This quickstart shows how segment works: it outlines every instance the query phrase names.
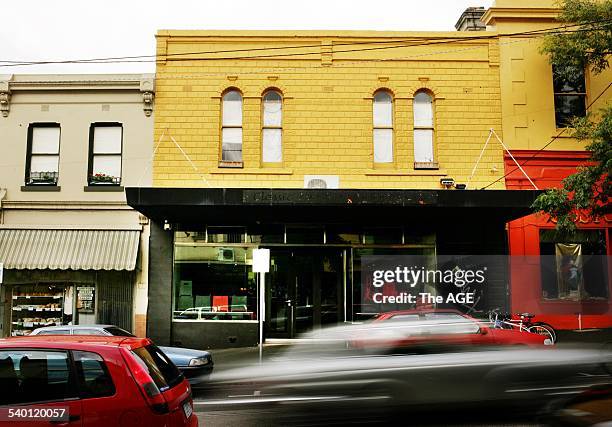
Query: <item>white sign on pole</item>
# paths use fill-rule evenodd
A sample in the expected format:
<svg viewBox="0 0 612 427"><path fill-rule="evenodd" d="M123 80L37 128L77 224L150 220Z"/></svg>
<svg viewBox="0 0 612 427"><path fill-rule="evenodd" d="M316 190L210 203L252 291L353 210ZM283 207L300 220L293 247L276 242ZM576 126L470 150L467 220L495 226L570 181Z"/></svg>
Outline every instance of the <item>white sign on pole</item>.
<svg viewBox="0 0 612 427"><path fill-rule="evenodd" d="M253 249L253 272L260 273L265 273L269 272L270 264L270 249Z"/></svg>
<svg viewBox="0 0 612 427"><path fill-rule="evenodd" d="M3 282L3 272L4 266L3 268L3 263L0 263L0 284L4 283Z"/></svg>
<svg viewBox="0 0 612 427"><path fill-rule="evenodd" d="M263 360L263 335L265 311L265 273L269 272L270 266L270 249L253 249L253 272L259 273L259 317L258 315L259 323L259 360L261 364Z"/></svg>

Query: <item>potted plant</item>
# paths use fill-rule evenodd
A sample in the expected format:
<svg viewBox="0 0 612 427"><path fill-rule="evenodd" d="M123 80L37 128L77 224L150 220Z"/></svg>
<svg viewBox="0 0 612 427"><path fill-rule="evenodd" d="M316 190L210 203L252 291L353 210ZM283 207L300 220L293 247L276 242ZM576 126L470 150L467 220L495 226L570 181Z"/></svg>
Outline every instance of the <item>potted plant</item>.
<svg viewBox="0 0 612 427"><path fill-rule="evenodd" d="M90 177L90 183L93 184L119 184L119 177L116 177L102 173L96 173Z"/></svg>
<svg viewBox="0 0 612 427"><path fill-rule="evenodd" d="M58 172L41 171L39 172L31 172L30 177L29 184L56 184L58 177Z"/></svg>

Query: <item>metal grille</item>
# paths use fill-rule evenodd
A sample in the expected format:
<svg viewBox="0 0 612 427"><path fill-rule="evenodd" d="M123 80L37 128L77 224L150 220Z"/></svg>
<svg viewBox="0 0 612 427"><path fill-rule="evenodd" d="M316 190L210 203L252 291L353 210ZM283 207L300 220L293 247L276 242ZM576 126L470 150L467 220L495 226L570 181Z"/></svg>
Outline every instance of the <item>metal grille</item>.
<svg viewBox="0 0 612 427"><path fill-rule="evenodd" d="M132 332L133 285L133 273L121 271L123 272L106 272L97 274L98 310L98 323L115 325Z"/></svg>

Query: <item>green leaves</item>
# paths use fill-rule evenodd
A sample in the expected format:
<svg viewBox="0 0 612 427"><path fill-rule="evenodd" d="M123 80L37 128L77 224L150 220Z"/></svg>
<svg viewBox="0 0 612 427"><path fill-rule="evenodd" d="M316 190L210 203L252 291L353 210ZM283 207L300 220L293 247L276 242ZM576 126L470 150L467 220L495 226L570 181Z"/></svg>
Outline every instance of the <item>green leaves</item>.
<svg viewBox="0 0 612 427"><path fill-rule="evenodd" d="M590 141L585 148L592 153L589 165L579 167L576 173L567 177L562 181L563 187L559 189L551 189L542 194L537 198L532 206L534 210L543 212L557 220L557 229L564 231L573 231L579 214L591 220L595 220L612 211L610 200L612 192L612 106L609 105L602 109L599 116L591 114L586 117L574 119L572 125L575 129L572 135L580 140Z"/></svg>
<svg viewBox="0 0 612 427"><path fill-rule="evenodd" d="M596 75L609 67L608 57L611 53L612 39L612 0L595 1L591 0L565 0L561 2L562 12L557 19L562 22L572 24L580 24L580 26L573 27L554 35L546 36L541 51L550 56L550 61L553 65L568 66L582 69L589 67Z"/></svg>

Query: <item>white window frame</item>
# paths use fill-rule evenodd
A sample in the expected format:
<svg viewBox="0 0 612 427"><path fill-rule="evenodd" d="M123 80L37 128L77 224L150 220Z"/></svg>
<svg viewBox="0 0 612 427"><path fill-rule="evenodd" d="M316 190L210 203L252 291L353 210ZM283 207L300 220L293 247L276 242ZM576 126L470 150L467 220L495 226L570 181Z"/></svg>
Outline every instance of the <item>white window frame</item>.
<svg viewBox="0 0 612 427"><path fill-rule="evenodd" d="M90 153L88 169L88 185L120 185L122 178L123 154L123 124L116 122L97 122L90 125ZM120 145L118 151L102 151L96 152L95 143L95 136L97 128L120 128ZM119 176L106 176L106 174L104 179L96 178L95 161L96 157L119 157Z"/></svg>
<svg viewBox="0 0 612 427"><path fill-rule="evenodd" d="M395 158L394 141L395 132L394 131L394 99L393 95L389 90L382 89L375 92L372 101L372 108L373 132L372 136L373 148L373 163L378 165L383 164L392 164ZM377 123L375 103L376 105L376 96L382 94L389 96L390 112L390 117L388 117L387 123ZM390 157L385 157L381 160L377 160L380 156L376 153L383 148L376 149L379 145L377 139L377 134L382 131L387 134L389 130L391 134L390 146Z"/></svg>
<svg viewBox="0 0 612 427"><path fill-rule="evenodd" d="M283 109L284 99L282 93L276 89L270 89L265 91L262 97L262 163L283 163L283 130L282 126L283 120ZM272 124L266 123L266 97L273 93L277 94L280 98L280 123L276 124ZM275 159L269 159L266 155L266 131L270 131L277 130L280 134L280 157Z"/></svg>
<svg viewBox="0 0 612 427"><path fill-rule="evenodd" d="M59 123L30 123L28 130L28 149L26 162L27 166L25 181L25 185L46 185L57 186L59 178L61 139L61 127ZM34 152L35 137L36 129L57 129L57 151L42 151ZM32 160L35 158L55 158L57 166L55 171L37 171L32 169Z"/></svg>
<svg viewBox="0 0 612 427"><path fill-rule="evenodd" d="M415 93L413 101L413 142L414 164L414 169L438 169L439 166L436 160L435 127L435 97L429 92L425 90L420 90ZM431 137L430 145L431 153L431 160L429 161L417 160L417 140L416 136L419 131L431 131ZM421 93L428 96L431 101L430 104L431 123L426 125L424 124L417 124L416 110L417 98Z"/></svg>
<svg viewBox="0 0 612 427"><path fill-rule="evenodd" d="M220 139L221 141L219 166L224 167L243 167L244 161L244 135L243 131L244 111L244 97L240 90L232 88L224 92L221 98L221 130ZM236 129L240 131L240 160L224 159L224 135L226 130L230 130L232 129ZM239 123L228 123L226 115L224 114L225 106L225 102L236 102L234 101L230 101L226 99L229 95L235 93L240 97L240 118ZM238 151L236 150L226 150L229 151Z"/></svg>

